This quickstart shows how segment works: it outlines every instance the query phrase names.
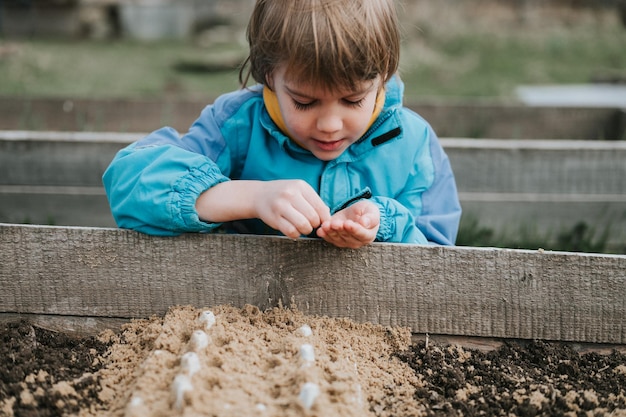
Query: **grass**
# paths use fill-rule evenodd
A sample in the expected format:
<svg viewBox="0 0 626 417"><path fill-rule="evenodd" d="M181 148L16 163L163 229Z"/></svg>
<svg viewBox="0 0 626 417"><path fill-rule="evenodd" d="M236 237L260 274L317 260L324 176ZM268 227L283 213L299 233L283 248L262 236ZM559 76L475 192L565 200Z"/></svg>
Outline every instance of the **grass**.
<svg viewBox="0 0 626 417"><path fill-rule="evenodd" d="M508 99L512 98L516 86L523 84L549 84L586 83L598 76L620 73L625 77L626 55L623 50L626 43L626 30L618 27L601 30L572 29L567 31L547 31L542 34L532 34L517 32L506 32L496 35L489 33L466 33L453 36L434 36L424 47L405 48L402 72L407 88L407 97L435 96L442 97L495 97Z"/></svg>
<svg viewBox="0 0 626 417"><path fill-rule="evenodd" d="M538 31L520 30L504 30L497 33L461 30L456 33L444 33L426 28L421 29L418 37L406 37L402 51L401 73L406 85L406 99L414 101L426 97L437 97L441 99L489 97L512 100L516 86L521 84L584 83L598 75L618 73L625 77L626 57L622 49L626 43L626 30L618 25L594 25ZM237 69L210 72L178 70L181 63L203 63L207 64L239 62L246 54L245 48L236 43L202 47L192 42L166 42L146 43L124 40L100 41L71 41L34 39L26 40L0 40L0 95L23 96L60 96L113 98L176 96L185 97L211 97L237 88Z"/></svg>
<svg viewBox="0 0 626 417"><path fill-rule="evenodd" d="M60 96L101 98L146 97L157 97L167 94L186 96L206 96L237 89L237 70L225 71L208 74L179 72L176 68L176 64L192 59L218 59L225 54L232 54L232 48L221 47L209 49L182 42L143 43L124 40L108 41L71 41L34 39L29 41L0 41L0 46L9 51L0 57L0 94L18 96Z"/></svg>

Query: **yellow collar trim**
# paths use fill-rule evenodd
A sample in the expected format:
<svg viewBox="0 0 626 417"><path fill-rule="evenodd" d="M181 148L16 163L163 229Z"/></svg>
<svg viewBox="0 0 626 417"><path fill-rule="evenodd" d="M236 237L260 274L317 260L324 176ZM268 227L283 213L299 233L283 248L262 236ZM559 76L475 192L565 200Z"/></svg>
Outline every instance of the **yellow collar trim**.
<svg viewBox="0 0 626 417"><path fill-rule="evenodd" d="M278 127L285 135L294 140L287 128L282 115L276 94L265 85L263 88L263 97L265 106L271 118ZM366 130L370 128L381 112L385 101L385 91L383 88L377 95L375 106L373 113Z"/></svg>

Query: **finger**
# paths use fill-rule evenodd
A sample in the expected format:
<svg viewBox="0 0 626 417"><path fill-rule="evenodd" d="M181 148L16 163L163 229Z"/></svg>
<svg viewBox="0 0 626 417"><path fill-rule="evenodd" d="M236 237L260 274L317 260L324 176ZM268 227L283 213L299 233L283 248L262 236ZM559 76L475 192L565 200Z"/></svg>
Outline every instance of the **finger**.
<svg viewBox="0 0 626 417"><path fill-rule="evenodd" d="M310 233L313 229L317 228L322 224L324 220L321 215L314 206L312 206L306 199L301 199L293 203L293 208L295 212L293 215L292 220L297 227L301 230L303 230L302 228L311 229L306 234Z"/></svg>
<svg viewBox="0 0 626 417"><path fill-rule="evenodd" d="M284 214L280 221L282 225L281 232L290 237L296 238L302 235L307 235L311 233L314 229L310 221L306 217L296 210L293 210L289 213Z"/></svg>
<svg viewBox="0 0 626 417"><path fill-rule="evenodd" d="M358 239L357 239L348 231L342 228L331 228L320 228L318 231L318 236L322 238L326 241L338 247L353 248L357 248L365 244Z"/></svg>
<svg viewBox="0 0 626 417"><path fill-rule="evenodd" d="M295 226L285 219L280 219L278 223L275 228L281 232L284 235L292 239L296 239L300 237L301 233L299 231Z"/></svg>
<svg viewBox="0 0 626 417"><path fill-rule="evenodd" d="M366 244L366 243L356 239L352 236L344 234L340 234L332 239L328 239L329 243L331 243L338 247L355 249L360 247Z"/></svg>
<svg viewBox="0 0 626 417"><path fill-rule="evenodd" d="M368 234L368 230L358 223L353 221L346 221L344 224L344 235L348 236L353 239L361 241L367 238Z"/></svg>
<svg viewBox="0 0 626 417"><path fill-rule="evenodd" d="M311 189L311 192L304 195L307 207L307 218L311 220L311 224L316 228L320 226L324 222L331 218L330 209L319 196L315 191Z"/></svg>
<svg viewBox="0 0 626 417"><path fill-rule="evenodd" d="M358 242L363 245L373 242L375 240L377 229L376 227L370 228L364 228L361 224L351 221L346 221L344 225L344 234L350 237L345 237L346 241L349 241L353 243Z"/></svg>
<svg viewBox="0 0 626 417"><path fill-rule="evenodd" d="M273 210L271 216L263 216L262 220L271 227L279 231L284 235L294 239L298 238L301 235L311 233L313 229L308 221L298 212L289 205L288 207L284 207L279 210Z"/></svg>
<svg viewBox="0 0 626 417"><path fill-rule="evenodd" d="M339 230L341 229L336 226L337 222L332 219L326 221L320 225L316 232L317 236L324 239L328 241L332 239L336 239Z"/></svg>
<svg viewBox="0 0 626 417"><path fill-rule="evenodd" d="M325 221L330 218L330 210L312 187L308 184L304 182L299 181L295 183L299 186L290 190L290 192L285 191L283 201L288 203L290 207L294 210L293 212L289 209L285 210L285 218L293 224L304 234L310 233L313 229L318 227ZM309 224L311 228L309 231Z"/></svg>
<svg viewBox="0 0 626 417"><path fill-rule="evenodd" d="M330 223L326 222L319 227L316 232L317 236L329 242L334 244L340 240L340 235L339 231L330 227Z"/></svg>
<svg viewBox="0 0 626 417"><path fill-rule="evenodd" d="M371 219L367 216L362 216L364 217L360 217L358 220L359 225L364 228L369 229L371 228Z"/></svg>

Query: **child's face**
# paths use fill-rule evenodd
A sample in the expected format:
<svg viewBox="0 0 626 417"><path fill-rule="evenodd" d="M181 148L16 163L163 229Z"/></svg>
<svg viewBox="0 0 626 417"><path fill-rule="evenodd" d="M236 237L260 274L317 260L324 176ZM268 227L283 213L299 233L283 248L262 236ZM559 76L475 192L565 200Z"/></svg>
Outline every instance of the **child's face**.
<svg viewBox="0 0 626 417"><path fill-rule="evenodd" d="M315 90L310 84L286 80L284 76L285 70L284 66L276 71L272 79L273 85L285 124L292 138L302 147L313 153L318 159L326 161L335 159L364 134L369 125L375 106L377 94L381 87L381 77L361 83L355 91L342 90L338 91Z"/></svg>

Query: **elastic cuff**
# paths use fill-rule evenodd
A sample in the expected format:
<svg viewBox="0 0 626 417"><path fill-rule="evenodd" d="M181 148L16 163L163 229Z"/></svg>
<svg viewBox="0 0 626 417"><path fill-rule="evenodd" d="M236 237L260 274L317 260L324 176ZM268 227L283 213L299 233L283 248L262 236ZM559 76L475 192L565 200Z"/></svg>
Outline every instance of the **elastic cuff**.
<svg viewBox="0 0 626 417"><path fill-rule="evenodd" d="M391 218L387 215L387 211L381 206L378 204L380 215L380 222L378 231L376 237L376 241L383 242L388 241L395 232L394 229L395 223L392 216Z"/></svg>
<svg viewBox="0 0 626 417"><path fill-rule="evenodd" d="M178 182L174 184L172 196L172 217L179 228L188 231L209 231L219 227L222 223L208 223L201 220L198 215L196 208L196 203L199 196L208 189L218 184L230 180L208 163L197 168L192 168L187 175L181 178Z"/></svg>

